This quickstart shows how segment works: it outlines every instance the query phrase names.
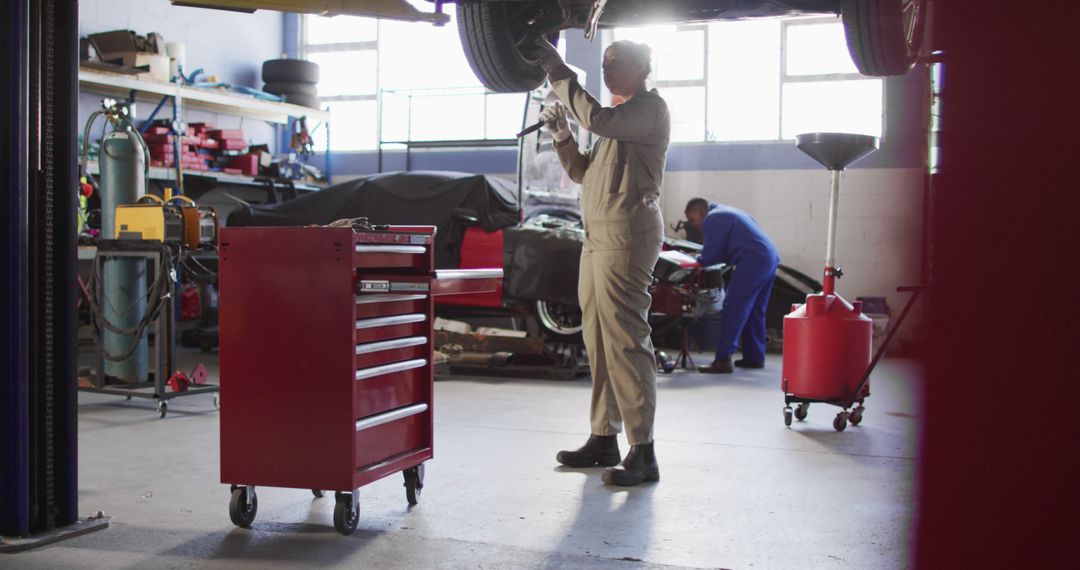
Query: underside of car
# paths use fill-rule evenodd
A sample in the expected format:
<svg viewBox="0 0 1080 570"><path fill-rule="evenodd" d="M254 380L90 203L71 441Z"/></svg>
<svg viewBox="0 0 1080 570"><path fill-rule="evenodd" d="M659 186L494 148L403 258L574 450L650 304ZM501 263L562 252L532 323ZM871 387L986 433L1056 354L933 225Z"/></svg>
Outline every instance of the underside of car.
<svg viewBox="0 0 1080 570"><path fill-rule="evenodd" d="M555 39L558 32L574 28L583 29L586 37L593 39L599 28L653 24L686 23L728 19L839 14L842 18L850 54L860 73L876 76L901 75L911 68L919 54L925 25L927 0L676 0L661 2L645 0L457 0L458 30L464 50L477 77L490 89L501 92L528 91L541 85L545 77L532 54L534 39L543 36Z"/></svg>
<svg viewBox="0 0 1080 570"><path fill-rule="evenodd" d="M323 15L354 15L443 24L450 19L443 11L446 4L457 3L457 25L463 49L476 76L488 88L497 92L524 92L540 87L546 78L534 54L535 39L545 36L556 42L560 31L580 28L588 39L594 39L599 28L653 24L671 24L768 17L820 15L840 15L851 57L861 74L873 76L905 75L919 57L927 21L929 0L507 0L431 0L433 12L421 11L404 0L340 0L336 2L321 0L172 0L173 4L250 12L260 9L269 9Z"/></svg>

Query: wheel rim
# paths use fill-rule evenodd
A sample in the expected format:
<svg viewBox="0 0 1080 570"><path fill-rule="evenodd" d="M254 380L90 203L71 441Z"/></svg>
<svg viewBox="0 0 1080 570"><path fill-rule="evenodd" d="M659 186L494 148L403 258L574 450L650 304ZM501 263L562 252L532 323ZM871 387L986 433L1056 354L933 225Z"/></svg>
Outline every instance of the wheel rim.
<svg viewBox="0 0 1080 570"><path fill-rule="evenodd" d="M544 328L561 335L568 336L580 333L583 327L579 311L565 305L537 300L536 305L538 318Z"/></svg>

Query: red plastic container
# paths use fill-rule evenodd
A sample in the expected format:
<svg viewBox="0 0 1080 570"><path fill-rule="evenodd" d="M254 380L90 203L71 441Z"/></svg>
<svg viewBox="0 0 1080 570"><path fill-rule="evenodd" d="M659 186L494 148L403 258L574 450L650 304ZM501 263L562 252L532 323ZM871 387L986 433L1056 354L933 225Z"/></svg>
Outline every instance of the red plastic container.
<svg viewBox="0 0 1080 570"><path fill-rule="evenodd" d="M850 404L855 400L868 394L868 383L860 396L854 393L868 369L872 355L872 320L861 313L861 302L850 303L838 295L814 294L808 296L805 304L795 306L792 312L784 318L784 349L782 387L785 394L803 399Z"/></svg>

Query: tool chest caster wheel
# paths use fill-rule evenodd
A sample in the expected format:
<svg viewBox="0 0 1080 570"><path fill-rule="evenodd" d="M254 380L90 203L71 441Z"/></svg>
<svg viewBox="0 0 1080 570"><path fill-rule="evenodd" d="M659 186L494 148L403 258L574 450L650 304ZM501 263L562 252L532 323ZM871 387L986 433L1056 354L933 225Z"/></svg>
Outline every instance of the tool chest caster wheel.
<svg viewBox="0 0 1080 570"><path fill-rule="evenodd" d="M324 497L324 494L322 490L316 489L311 489L312 495L316 498L320 498Z"/></svg>
<svg viewBox="0 0 1080 570"><path fill-rule="evenodd" d="M168 407L166 401L159 401L157 408L160 418L165 418L167 414Z"/></svg>
<svg viewBox="0 0 1080 570"><path fill-rule="evenodd" d="M418 504L423 489L424 471L424 465L421 464L417 466L403 471L405 481L404 485L406 490L407 501L410 506Z"/></svg>
<svg viewBox="0 0 1080 570"><path fill-rule="evenodd" d="M835 418L834 417L833 426L836 431L841 432L846 428L849 415L847 412L839 412Z"/></svg>
<svg viewBox="0 0 1080 570"><path fill-rule="evenodd" d="M785 406L783 410L784 425L790 427L792 423L792 410L789 406Z"/></svg>
<svg viewBox="0 0 1080 570"><path fill-rule="evenodd" d="M808 414L809 404L805 403L801 403L795 408L794 415L795 419L801 422L805 420Z"/></svg>
<svg viewBox="0 0 1080 570"><path fill-rule="evenodd" d="M862 405L852 410L848 418L851 425L856 426L860 424L863 418L863 412L865 408Z"/></svg>
<svg viewBox="0 0 1080 570"><path fill-rule="evenodd" d="M220 403L219 398L216 394L213 399L213 405L215 409L220 409Z"/></svg>
<svg viewBox="0 0 1080 570"><path fill-rule="evenodd" d="M233 486L229 507L230 518L235 525L246 528L250 527L255 518L257 511L257 496L251 487L250 505L248 499L248 487L244 486Z"/></svg>
<svg viewBox="0 0 1080 570"><path fill-rule="evenodd" d="M126 401L130 401L132 398L132 396L128 395L124 397Z"/></svg>
<svg viewBox="0 0 1080 570"><path fill-rule="evenodd" d="M352 494L338 492L336 495L336 502L334 512L334 528L340 533L347 536L352 534L356 529L358 522L358 510L353 507Z"/></svg>

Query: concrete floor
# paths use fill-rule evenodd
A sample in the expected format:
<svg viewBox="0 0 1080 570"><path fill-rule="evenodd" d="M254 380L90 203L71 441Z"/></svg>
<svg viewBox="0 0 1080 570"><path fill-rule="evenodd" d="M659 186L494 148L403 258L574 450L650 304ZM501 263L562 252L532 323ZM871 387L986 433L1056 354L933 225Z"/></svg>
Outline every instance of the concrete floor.
<svg viewBox="0 0 1080 570"><path fill-rule="evenodd" d="M171 401L168 418L158 419L152 402L82 393L80 400L80 502L83 515L102 510L114 518L111 528L36 551L0 557L2 568L190 568L194 567L563 568L907 568L913 524L920 370L912 361L886 360L878 367L864 424L837 434L830 426L837 408L812 406L808 420L787 430L782 423L778 356L770 356L766 369L717 378L684 371L661 377L656 435L661 482L632 489L604 487L598 470L561 469L553 460L556 450L578 446L587 434L588 380L565 382L450 377L436 382L436 458L428 464L424 494L418 506L408 509L400 477L389 477L362 489L359 528L353 536L341 536L332 529L333 498L313 499L308 491L260 487L258 516L251 530L233 527L227 513L228 489L218 481L218 414L207 395ZM183 355L186 368L209 356L194 352ZM215 377L217 362L207 362Z"/></svg>

